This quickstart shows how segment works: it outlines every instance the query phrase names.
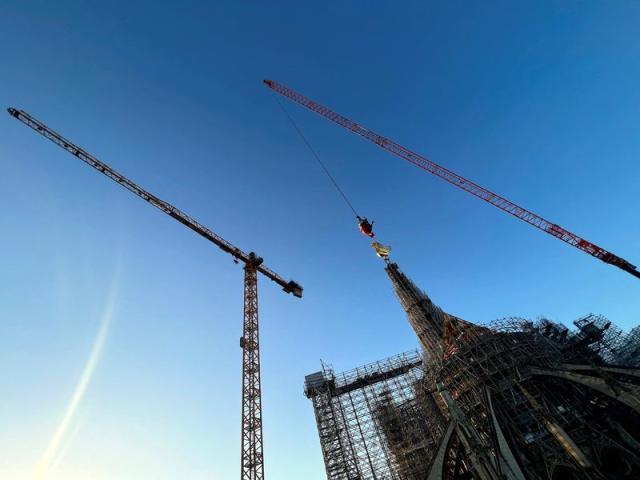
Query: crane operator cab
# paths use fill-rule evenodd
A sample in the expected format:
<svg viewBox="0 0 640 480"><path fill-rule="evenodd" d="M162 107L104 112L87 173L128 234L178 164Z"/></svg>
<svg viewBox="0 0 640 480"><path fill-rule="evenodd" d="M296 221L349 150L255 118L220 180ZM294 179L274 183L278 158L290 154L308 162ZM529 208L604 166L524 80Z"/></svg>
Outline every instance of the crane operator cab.
<svg viewBox="0 0 640 480"><path fill-rule="evenodd" d="M357 216L358 224L358 226L361 232L362 233L367 236L373 238L375 235L372 230L374 222L369 222L368 219Z"/></svg>

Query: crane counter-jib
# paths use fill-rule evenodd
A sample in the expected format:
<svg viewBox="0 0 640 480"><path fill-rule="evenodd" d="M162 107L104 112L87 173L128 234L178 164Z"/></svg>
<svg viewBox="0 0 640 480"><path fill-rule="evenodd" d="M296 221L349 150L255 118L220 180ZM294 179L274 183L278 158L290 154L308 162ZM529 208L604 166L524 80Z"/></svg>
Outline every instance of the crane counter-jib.
<svg viewBox="0 0 640 480"><path fill-rule="evenodd" d="M246 253L221 237L176 207L152 194L72 142L48 127L43 123L22 110L8 108L9 114L73 155L131 192L165 213L208 240L238 260L253 267L259 272L282 287L285 292L290 293L299 298L302 297L303 288L294 281L287 281L262 264L262 259L253 253Z"/></svg>

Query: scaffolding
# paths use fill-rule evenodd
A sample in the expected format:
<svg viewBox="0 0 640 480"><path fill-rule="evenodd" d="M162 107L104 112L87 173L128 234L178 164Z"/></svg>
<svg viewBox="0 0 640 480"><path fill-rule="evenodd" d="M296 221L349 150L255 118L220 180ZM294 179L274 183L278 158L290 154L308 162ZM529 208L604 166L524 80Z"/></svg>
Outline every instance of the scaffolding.
<svg viewBox="0 0 640 480"><path fill-rule="evenodd" d="M628 453L624 469L636 469L640 431L639 416L615 402L616 393L602 394L586 388L582 378L601 380L622 390L638 383L632 363L622 361L622 356L637 360L638 332L624 333L601 316L588 315L575 321L573 330L544 318L533 321L516 317L503 318L481 327L463 321L450 323L443 330L443 342L450 346L441 349L443 358L426 362L420 351L411 351L338 374L324 363L321 371L305 377L305 395L313 402L328 480L410 480L427 478L434 467L439 449L446 438L441 475L432 478L524 478L541 479L564 478L558 475L574 475L578 478L605 479L594 466L594 458L611 451ZM450 439L446 434L452 419L456 426ZM614 469L610 462L600 470ZM582 377L571 378L578 371Z"/></svg>
<svg viewBox="0 0 640 480"><path fill-rule="evenodd" d="M623 417L632 437L639 438L638 417L640 403L637 372L633 370L640 345L637 334L625 334L603 316L590 314L575 321L573 330L546 319L540 319L536 322L515 317L495 321L470 335L464 327L451 335L464 341L455 342L454 353L445 357L438 367L429 369L427 383L444 387L464 415L469 427L478 435L480 447L490 452L490 460L499 475L509 475L503 456L513 454L518 460L518 465L528 472L530 478L552 478L558 465L580 473L583 478L601 478L598 473L591 472L598 449L617 448L619 452L631 447L634 462L640 452L637 443L618 431ZM501 452L496 443L497 429L504 430L499 434L509 439L511 452Z"/></svg>
<svg viewBox="0 0 640 480"><path fill-rule="evenodd" d="M425 473L422 458L433 448L441 426L434 422L433 412L427 412L426 402L420 400L419 390L425 377L423 358L419 351L414 350L356 368L336 375L332 367L323 364L322 370L305 378L305 394L313 403L327 474L328 480L347 480L384 479L397 480L409 478L423 478Z"/></svg>
<svg viewBox="0 0 640 480"><path fill-rule="evenodd" d="M626 334L603 316L590 314L576 320L571 328L545 318L531 320L511 316L480 326L443 311L391 261L385 266L396 293L422 348L338 374L324 364L321 371L306 377L305 394L313 403L328 480L470 480L494 480L627 479L640 478L640 327Z"/></svg>

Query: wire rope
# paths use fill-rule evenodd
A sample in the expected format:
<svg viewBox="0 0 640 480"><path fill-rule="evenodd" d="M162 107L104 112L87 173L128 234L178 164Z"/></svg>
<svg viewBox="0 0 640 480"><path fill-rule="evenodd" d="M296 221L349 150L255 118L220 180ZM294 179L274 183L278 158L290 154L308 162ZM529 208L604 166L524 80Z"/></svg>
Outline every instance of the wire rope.
<svg viewBox="0 0 640 480"><path fill-rule="evenodd" d="M345 193L341 188L322 160L319 155L309 142L296 122L283 105L278 97L274 97L284 114L307 147L313 156L317 161L345 202L357 218L360 219L358 214L351 202Z"/></svg>

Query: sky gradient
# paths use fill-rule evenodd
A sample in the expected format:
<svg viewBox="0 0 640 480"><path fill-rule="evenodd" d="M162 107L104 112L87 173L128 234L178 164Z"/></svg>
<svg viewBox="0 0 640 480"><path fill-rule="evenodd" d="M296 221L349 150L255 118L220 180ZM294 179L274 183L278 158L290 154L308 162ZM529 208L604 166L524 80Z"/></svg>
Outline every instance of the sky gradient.
<svg viewBox="0 0 640 480"><path fill-rule="evenodd" d="M304 285L305 297L299 301L262 278L260 292L266 478L282 480L325 479L311 405L302 395L304 375L318 370L320 357L342 370L417 346L383 269L347 209L289 124L261 79L275 79L629 260L639 264L640 110L640 4L632 1L342 2L312 5L301 2L83 2L7 1L0 4L0 106L24 109L155 194L166 199L244 250L258 252L271 269ZM215 247L103 177L7 115L0 116L0 186L2 246L0 250L0 380L0 479L31 480L44 460L47 480L214 480L239 478L242 269ZM640 321L640 286L638 280L540 232L299 107L284 104L362 214L376 221L377 239L393 247L392 257L445 311L481 323L506 316L547 317L566 323L593 311L628 329Z"/></svg>

